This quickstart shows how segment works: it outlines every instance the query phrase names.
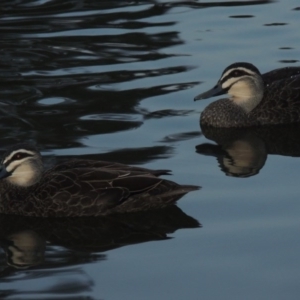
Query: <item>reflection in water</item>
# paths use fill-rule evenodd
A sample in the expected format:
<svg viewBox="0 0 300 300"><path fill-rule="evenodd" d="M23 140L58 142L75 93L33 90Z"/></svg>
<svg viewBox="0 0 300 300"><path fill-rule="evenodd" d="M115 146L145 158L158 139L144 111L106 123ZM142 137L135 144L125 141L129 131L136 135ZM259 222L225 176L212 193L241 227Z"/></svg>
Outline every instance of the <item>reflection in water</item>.
<svg viewBox="0 0 300 300"><path fill-rule="evenodd" d="M82 276L81 272L73 266L105 259L106 255L99 253L105 251L139 243L170 239L168 235L181 228L196 228L201 227L198 221L182 212L176 205L164 209L148 212L117 215L108 217L86 218L59 218L53 219L22 217L0 215L0 241L6 255L6 268L4 259L0 253L1 269L0 278L8 282L15 279L17 269L32 268L38 268L39 278L48 277L57 278L61 276L65 279L67 275L70 282L52 286L51 293L62 293L61 288L68 294L74 294L79 287L82 291L90 289L93 281L86 282L86 279L77 279ZM3 291L1 295L16 295L16 291ZM24 279L30 279L31 273L23 273ZM68 266L73 269L63 271ZM64 272L69 272L69 275Z"/></svg>
<svg viewBox="0 0 300 300"><path fill-rule="evenodd" d="M7 263L12 266L16 268L25 268L40 264L42 263L44 255L45 247L45 240L41 237L35 232L31 230L23 230L11 234L6 237L6 249Z"/></svg>
<svg viewBox="0 0 300 300"><path fill-rule="evenodd" d="M3 131L1 148L18 141L32 139L43 148L69 148L81 146L83 137L91 135L117 132L135 129L143 124L144 115L138 107L141 100L151 97L171 93L192 87L196 83L188 82L155 85L151 86L144 83L131 86L130 82L187 72L191 67L180 65L154 68L152 62L174 56L173 52L169 54L163 49L184 43L177 32L169 29L173 24L172 22L153 22L151 18L167 13L173 7L153 2L142 4L123 2L101 2L93 1L87 2L69 1L64 5L52 1L42 2L37 1L34 5L27 5L21 1L19 4L2 6L2 33L0 60L1 65L0 74L0 109L3 114L1 121ZM159 26L165 31L157 32L137 31L139 30ZM108 115L117 117L107 119Z"/></svg>
<svg viewBox="0 0 300 300"><path fill-rule="evenodd" d="M300 136L300 124L291 124L293 125L256 127L243 129L231 128L221 128L201 127L203 133L206 138L215 141L218 145L206 143L196 146L196 152L200 154L214 156L217 158L221 169L226 175L238 177L249 177L257 174L264 165L268 154L273 154L289 156L300 156L300 146L299 142Z"/></svg>
<svg viewBox="0 0 300 300"><path fill-rule="evenodd" d="M180 209L174 205L163 209L137 213L118 214L105 217L73 218L38 218L2 215L0 220L1 228L0 233L1 239L6 239L14 233L29 230L33 231L44 239L53 244L58 245L75 250L94 252L105 251L127 245L139 243L152 240L159 240L168 239L167 234L172 233L181 228L194 228L199 227L199 222L187 215Z"/></svg>
<svg viewBox="0 0 300 300"><path fill-rule="evenodd" d="M193 87L196 83L192 81L163 84L149 84L146 79L164 77L188 72L192 67L185 65L163 65L153 63L182 55L164 49L184 44L179 32L173 29L177 22L163 21L161 17L176 7L202 8L216 6L237 6L254 4L250 1L213 3L198 3L194 1L162 3L158 1L145 1L141 3L130 2L68 1L64 4L54 1L36 1L29 5L22 1L0 5L2 34L0 58L1 67L0 72L1 149L22 140L33 140L44 149L63 149L82 146L84 137L97 134L113 133L135 129L143 125L145 119L181 114L174 109L168 113L144 112L137 106L143 99L176 92ZM267 3L271 1L255 1L255 5ZM119 117L107 119L109 115Z"/></svg>
<svg viewBox="0 0 300 300"><path fill-rule="evenodd" d="M222 16L242 15L230 7L258 8L271 1L131 1L79 1L69 0L29 1L20 0L1 2L0 101L0 121L1 151L16 142L32 140L42 148L63 155L54 159L61 161L77 154L90 153L82 158L123 162L129 164L143 164L155 160L171 158L177 150L174 141L180 141L199 136L186 128L163 133L164 145L155 143L162 138L155 136L153 128L148 128L147 137L151 142L141 141L135 146L117 135L140 129L146 122L153 123L173 117L177 118L191 113L171 106L169 111L153 105L154 112L141 106L142 100L165 95L170 97L193 87L195 83L189 72L192 66L202 64L202 54L210 50L209 36L203 38L199 49L194 40L202 37L201 30L217 34L217 30L211 30L211 19L222 31L220 40L226 47L224 36L230 42L224 18L219 19L209 7L222 7ZM94 284L101 284L101 262L108 257L103 251L131 244L170 238L169 234L180 228L193 228L199 226L198 222L185 215L174 206L170 212L129 216L127 220L100 219L78 220L73 219L47 220L0 216L0 242L6 254L0 253L1 299L92 299L90 291L94 289ZM100 145L95 143L88 148L87 141L92 135L112 134L118 145L112 152L108 145L107 153L97 154ZM196 18L187 25L180 11L194 9ZM99 275L95 279L86 274L84 265L93 263L93 274ZM103 276L111 276L111 286L115 287L114 273L120 271L112 268L110 273ZM198 52L193 64L191 50ZM202 10L205 16L199 25L199 15ZM184 27L198 24L200 28ZM184 30L189 30L189 37L185 36ZM181 288L173 285L175 293ZM144 294L153 293L146 288ZM190 283L188 276L183 283ZM169 272L170 282L174 279ZM235 40L238 35L233 31ZM193 44L189 44L190 36ZM193 36L197 30L197 37Z"/></svg>

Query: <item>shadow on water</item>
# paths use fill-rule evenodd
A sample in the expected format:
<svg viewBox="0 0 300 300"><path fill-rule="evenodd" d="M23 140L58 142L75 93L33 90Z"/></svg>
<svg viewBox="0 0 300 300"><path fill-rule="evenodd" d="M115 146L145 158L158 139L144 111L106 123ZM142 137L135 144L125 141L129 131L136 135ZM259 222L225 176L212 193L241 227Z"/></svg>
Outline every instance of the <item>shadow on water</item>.
<svg viewBox="0 0 300 300"><path fill-rule="evenodd" d="M90 289L93 284L93 280L76 282L78 274L83 273L76 266L107 259L107 254L103 254L103 252L125 246L152 241L157 241L170 239L169 235L179 229L201 227L198 221L182 212L177 206L173 205L164 209L139 213L113 215L109 217L85 218L34 218L4 215L0 215L0 240L4 253L0 255L1 267L0 277L2 281L8 282L16 280L17 274L23 274L22 280L29 279L35 276L40 278L47 277L59 277L61 272L70 272L70 282L53 286L51 291L44 290L43 293L51 294L55 293L74 294L79 291L83 292ZM10 291L1 290L1 300L18 294L18 290ZM31 272L26 272L27 268L31 268Z"/></svg>
<svg viewBox="0 0 300 300"><path fill-rule="evenodd" d="M196 152L203 155L207 155L216 157L220 168L222 172L229 176L240 177L248 177L258 174L265 164L268 155L272 154L296 157L300 157L300 146L299 142L300 136L300 124L293 124L281 126L283 125L246 128L220 128L202 127L202 132L206 138L218 144L204 143L196 146Z"/></svg>

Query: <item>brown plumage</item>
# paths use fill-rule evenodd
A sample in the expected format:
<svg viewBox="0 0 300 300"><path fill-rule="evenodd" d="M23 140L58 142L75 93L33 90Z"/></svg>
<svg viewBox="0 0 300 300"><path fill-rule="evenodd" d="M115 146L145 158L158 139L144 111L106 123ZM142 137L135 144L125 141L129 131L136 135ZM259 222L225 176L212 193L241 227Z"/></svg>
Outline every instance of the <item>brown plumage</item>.
<svg viewBox="0 0 300 300"><path fill-rule="evenodd" d="M105 215L115 213L131 212L162 208L174 203L189 191L199 189L195 186L181 185L171 181L156 177L169 172L165 170L152 170L116 163L88 160L72 160L59 164L44 172L40 154L35 147L25 144L20 144L12 147L4 156L0 173L0 213L44 217L89 216Z"/></svg>
<svg viewBox="0 0 300 300"><path fill-rule="evenodd" d="M201 125L216 127L246 127L266 125L285 124L300 122L300 67L289 67L277 69L261 75L257 68L251 64L247 63L235 63L226 68L216 86L212 89L195 97L195 100L205 99L211 97L227 93L230 95L230 99L220 99L208 105L202 113L200 121Z"/></svg>

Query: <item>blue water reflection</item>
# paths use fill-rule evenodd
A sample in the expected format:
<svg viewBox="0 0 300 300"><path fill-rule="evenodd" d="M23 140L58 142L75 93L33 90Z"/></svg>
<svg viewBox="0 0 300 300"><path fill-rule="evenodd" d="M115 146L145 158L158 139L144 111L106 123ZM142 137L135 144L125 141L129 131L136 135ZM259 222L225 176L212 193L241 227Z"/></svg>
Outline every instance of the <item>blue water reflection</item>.
<svg viewBox="0 0 300 300"><path fill-rule="evenodd" d="M297 235L300 209L298 183L299 165L297 128L284 131L242 133L242 147L239 139L226 141L225 145L199 127L199 114L212 100L194 103L193 98L200 90L206 90L214 84L222 70L232 62L247 61L256 65L262 73L281 67L299 65L299 4L297 0L285 1L147 1L140 2L114 1L25 1L1 2L0 92L1 150L16 142L29 140L37 143L46 159L46 165L75 156L123 162L153 168L171 169L173 174L170 179L182 184L202 185L203 189L186 195L178 204L179 209L193 223L186 227L175 223L180 219L175 212L172 226L163 224L160 232L154 216L124 223L126 237L137 228L148 235L148 239L127 240L110 233L103 234L106 224L103 220L96 224L88 219L87 224L54 223L42 221L26 222L21 219L1 217L1 299L199 299L298 299L300 262L298 255L300 245ZM33 259L31 265L17 266L12 257L20 263L25 260L20 249L24 240L33 241L37 248L29 248L26 256ZM240 158L238 149L253 149L247 160L248 165ZM99 236L108 238L104 242L107 248L97 245ZM110 223L112 229L121 229L114 223ZM248 176L225 176L224 171L228 175L241 174ZM161 220L170 221L164 216Z"/></svg>

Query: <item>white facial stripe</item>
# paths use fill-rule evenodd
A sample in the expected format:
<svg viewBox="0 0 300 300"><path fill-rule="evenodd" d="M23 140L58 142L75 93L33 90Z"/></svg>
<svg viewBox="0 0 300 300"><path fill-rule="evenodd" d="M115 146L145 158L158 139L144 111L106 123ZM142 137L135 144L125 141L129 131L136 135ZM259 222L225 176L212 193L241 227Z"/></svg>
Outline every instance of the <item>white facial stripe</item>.
<svg viewBox="0 0 300 300"><path fill-rule="evenodd" d="M11 172L17 167L24 163L24 161L25 161L31 158L32 157L26 157L20 160L14 161L12 161L6 168L6 170L9 172Z"/></svg>
<svg viewBox="0 0 300 300"><path fill-rule="evenodd" d="M222 86L223 89L227 89L229 87L235 82L239 80L241 78L232 77L234 78L230 78L223 83Z"/></svg>
<svg viewBox="0 0 300 300"><path fill-rule="evenodd" d="M30 155L33 156L35 155L35 152L29 150L23 149L19 149L14 151L8 156L7 156L3 162L4 165L7 161L8 161L17 153L25 153Z"/></svg>
<svg viewBox="0 0 300 300"><path fill-rule="evenodd" d="M236 67L238 68L234 68L230 69L224 73L220 80L220 81L227 76L228 76L228 74L232 72L234 70L240 70L244 72L249 74L250 75L255 75L256 73L249 69L242 67Z"/></svg>

